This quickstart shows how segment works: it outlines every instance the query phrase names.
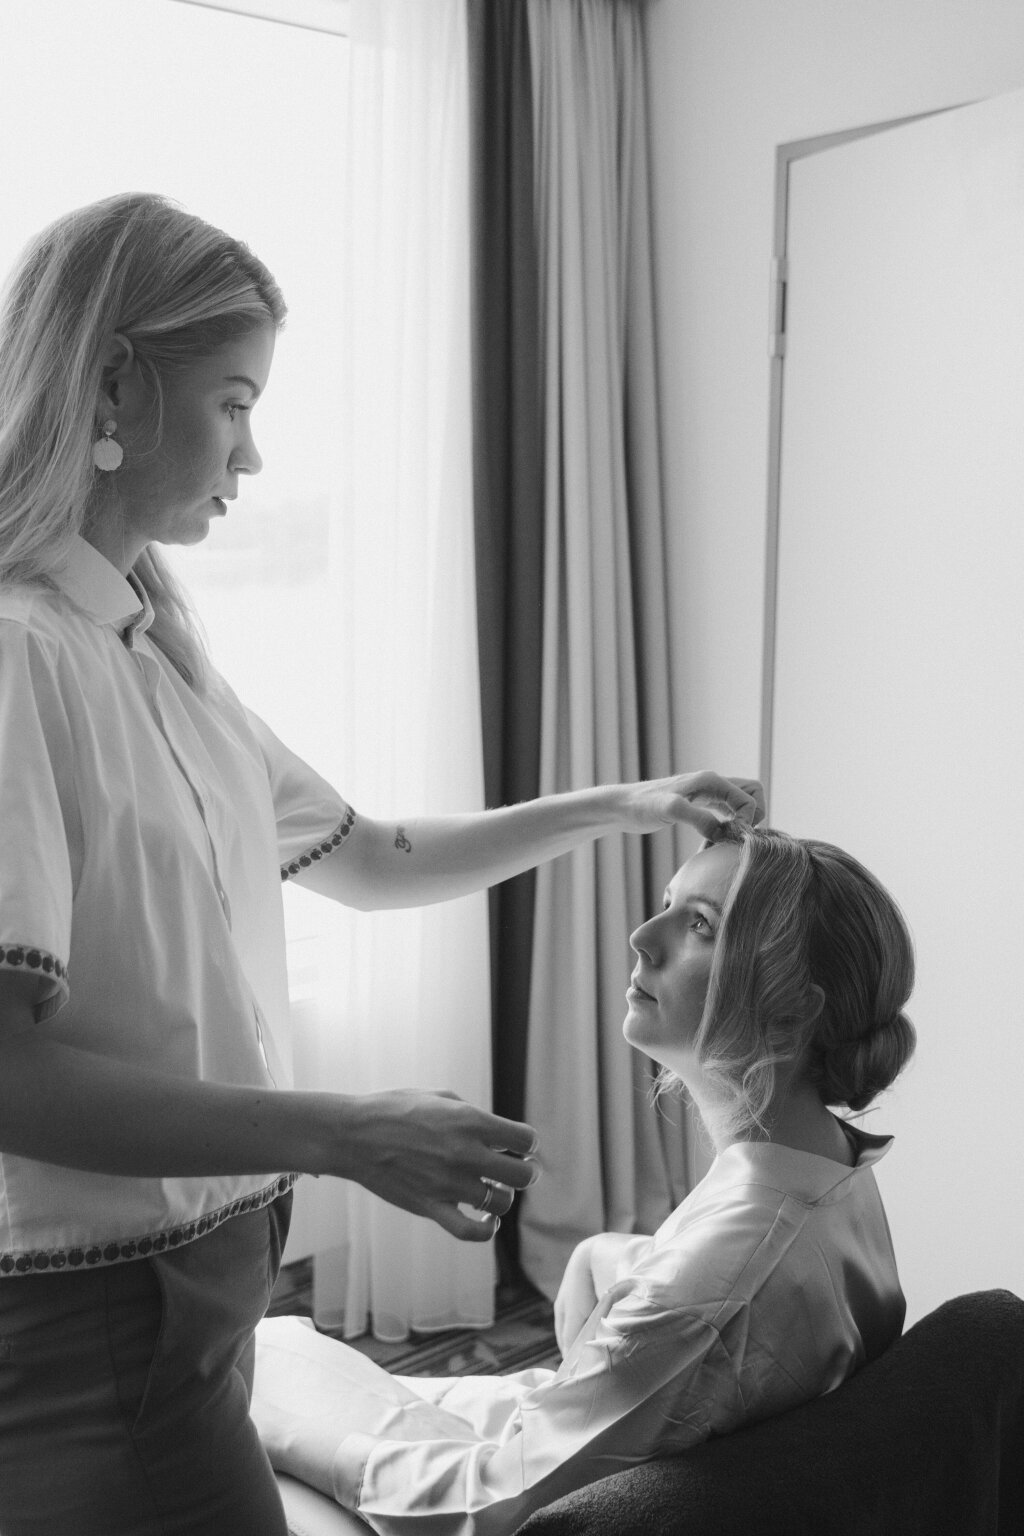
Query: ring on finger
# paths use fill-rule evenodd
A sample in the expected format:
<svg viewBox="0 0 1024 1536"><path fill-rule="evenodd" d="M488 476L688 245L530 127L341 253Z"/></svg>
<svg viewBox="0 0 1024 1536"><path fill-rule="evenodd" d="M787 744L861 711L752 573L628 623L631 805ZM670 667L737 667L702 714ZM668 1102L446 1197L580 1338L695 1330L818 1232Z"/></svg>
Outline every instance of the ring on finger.
<svg viewBox="0 0 1024 1536"><path fill-rule="evenodd" d="M508 1186L503 1184L499 1181L484 1177L480 1180L487 1188L482 1202L477 1208L484 1213L499 1216L506 1213L510 1209L514 1196L514 1191ZM499 1193L508 1197L508 1204L502 1209L496 1209L492 1206L492 1202Z"/></svg>

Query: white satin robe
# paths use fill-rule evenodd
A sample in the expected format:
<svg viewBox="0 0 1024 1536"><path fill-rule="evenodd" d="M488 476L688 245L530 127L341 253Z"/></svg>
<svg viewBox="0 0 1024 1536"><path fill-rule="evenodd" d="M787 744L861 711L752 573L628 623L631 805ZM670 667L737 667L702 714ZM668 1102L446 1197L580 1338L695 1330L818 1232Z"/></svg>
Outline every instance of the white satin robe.
<svg viewBox="0 0 1024 1536"><path fill-rule="evenodd" d="M598 1303L557 1371L536 1368L506 1376L435 1379L391 1376L358 1353L294 1318L267 1319L259 1326L253 1414L275 1467L317 1488L388 1536L495 1536L512 1531L531 1511L585 1483L774 1414L831 1390L900 1335L905 1313L888 1226L872 1169L892 1141L847 1127L858 1154L854 1168L780 1145L745 1143L727 1147L698 1186L650 1239L623 1238L623 1270Z"/></svg>

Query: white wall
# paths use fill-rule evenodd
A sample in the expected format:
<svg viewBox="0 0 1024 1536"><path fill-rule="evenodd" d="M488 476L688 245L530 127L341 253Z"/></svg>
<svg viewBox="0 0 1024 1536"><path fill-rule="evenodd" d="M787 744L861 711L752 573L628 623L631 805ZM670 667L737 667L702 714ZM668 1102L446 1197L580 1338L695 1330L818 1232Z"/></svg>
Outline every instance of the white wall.
<svg viewBox="0 0 1024 1536"><path fill-rule="evenodd" d="M751 772L758 762L768 417L768 307L775 155L777 144L985 97L1024 86L1024 4L1019 0L648 0L655 219L655 262L673 593L672 635L677 681L675 704L677 761L683 766Z"/></svg>
<svg viewBox="0 0 1024 1536"><path fill-rule="evenodd" d="M650 73L655 194L655 272L665 421L666 483L674 603L671 617L676 678L676 757L681 765L747 773L758 763L769 391L768 308L776 145L992 96L1024 86L1024 5L1018 0L649 0ZM895 1236L910 1305L910 1320L938 1300L939 1273L926 1274L942 1235L905 1201ZM987 1136L987 1154L1008 1160L1016 1145L1010 1127L994 1125ZM959 1288L1011 1283L1004 1272Z"/></svg>

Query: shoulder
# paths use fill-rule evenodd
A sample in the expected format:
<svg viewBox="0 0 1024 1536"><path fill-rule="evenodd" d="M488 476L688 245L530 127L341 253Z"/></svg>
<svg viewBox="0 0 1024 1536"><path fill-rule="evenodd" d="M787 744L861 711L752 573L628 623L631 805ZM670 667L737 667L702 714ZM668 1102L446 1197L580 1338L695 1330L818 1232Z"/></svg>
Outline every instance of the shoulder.
<svg viewBox="0 0 1024 1536"><path fill-rule="evenodd" d="M75 611L61 593L47 587L24 584L0 585L0 642L8 648L33 648L54 651L59 647L69 621L73 621Z"/></svg>
<svg viewBox="0 0 1024 1536"><path fill-rule="evenodd" d="M699 1185L650 1238L633 1250L605 1297L604 1338L617 1338L630 1349L662 1339L674 1339L673 1350L685 1340L704 1339L703 1348L710 1348L734 1309L753 1256L760 1250L777 1212L763 1210L732 1191L718 1191L712 1199L708 1190Z"/></svg>
<svg viewBox="0 0 1024 1536"><path fill-rule="evenodd" d="M632 1268L631 1277L638 1292L659 1308L689 1309L699 1297L709 1318L738 1304L746 1304L775 1277L787 1274L798 1250L807 1241L815 1242L816 1206L813 1196L822 1192L813 1183L787 1176L790 1172L732 1149L718 1158L707 1176L664 1222ZM824 1169L822 1180L850 1172L836 1166L833 1174Z"/></svg>
<svg viewBox="0 0 1024 1536"><path fill-rule="evenodd" d="M30 587L0 589L0 702L6 734L20 737L19 720L26 726L31 719L63 729L78 700L88 700L92 672L80 644L75 644L70 626L75 623L74 614L60 596ZM8 741L3 745L16 750L25 743Z"/></svg>
<svg viewBox="0 0 1024 1536"><path fill-rule="evenodd" d="M45 606L30 599L23 602L0 603L0 670L7 687L15 686L20 678L37 677L41 663L45 671L53 674L58 669L61 650L61 638L59 626L46 622Z"/></svg>

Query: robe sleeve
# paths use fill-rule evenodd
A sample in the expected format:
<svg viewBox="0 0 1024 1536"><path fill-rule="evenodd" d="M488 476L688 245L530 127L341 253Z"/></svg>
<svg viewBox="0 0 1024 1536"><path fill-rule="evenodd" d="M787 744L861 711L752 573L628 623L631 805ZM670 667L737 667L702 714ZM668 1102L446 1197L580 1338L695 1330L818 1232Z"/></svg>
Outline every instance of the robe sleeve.
<svg viewBox="0 0 1024 1536"><path fill-rule="evenodd" d="M717 1332L698 1312L667 1311L626 1282L604 1296L558 1372L528 1372L519 1392L514 1379L482 1378L479 1390L496 1396L486 1435L479 1432L481 1413L459 1415L459 1390L437 1403L399 1395L414 1385L413 1379L367 1394L344 1376L345 1361L335 1354L340 1374L331 1381L332 1341L311 1336L307 1347L318 1359L317 1378L292 1366L275 1370L264 1352L258 1369L254 1414L274 1465L318 1488L387 1536L506 1536L533 1510L575 1488L657 1454L668 1411L672 1448L679 1450L707 1436L712 1401L719 1398L728 1366ZM467 1378L461 1393L473 1393L473 1381Z"/></svg>

